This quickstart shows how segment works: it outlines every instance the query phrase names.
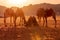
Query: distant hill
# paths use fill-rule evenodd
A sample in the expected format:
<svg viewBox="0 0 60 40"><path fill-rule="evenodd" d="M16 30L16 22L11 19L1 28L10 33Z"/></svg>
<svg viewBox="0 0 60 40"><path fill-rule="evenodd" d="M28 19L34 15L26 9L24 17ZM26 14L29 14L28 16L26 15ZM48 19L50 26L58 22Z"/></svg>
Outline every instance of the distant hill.
<svg viewBox="0 0 60 40"><path fill-rule="evenodd" d="M45 8L43 9L49 8L53 8L57 15L60 15L60 4L52 4L46 3L43 3L34 5L31 4L28 6L23 7L23 9L26 15L36 15L37 10L40 8Z"/></svg>
<svg viewBox="0 0 60 40"><path fill-rule="evenodd" d="M35 16L38 9L41 8L45 8L43 9L49 8L53 8L57 15L60 15L60 4L54 4L44 3L40 3L42 4L37 4L33 5L31 4L27 6L25 6L22 8L24 12L25 15L29 16L30 15L34 15ZM0 5L0 17L3 17L4 16L4 12L7 7L3 6Z"/></svg>

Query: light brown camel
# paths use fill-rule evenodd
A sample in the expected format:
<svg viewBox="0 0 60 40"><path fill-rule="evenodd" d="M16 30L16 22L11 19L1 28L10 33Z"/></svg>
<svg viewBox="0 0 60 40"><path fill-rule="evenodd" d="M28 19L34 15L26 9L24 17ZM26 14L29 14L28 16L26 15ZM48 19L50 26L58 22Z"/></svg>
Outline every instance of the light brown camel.
<svg viewBox="0 0 60 40"><path fill-rule="evenodd" d="M21 20L24 25L26 22L23 10L21 9L23 8L13 7L13 9L15 13L14 16L15 14L14 18L14 22L16 27L16 20L19 16L20 18L20 24L18 25L21 25Z"/></svg>
<svg viewBox="0 0 60 40"><path fill-rule="evenodd" d="M55 22L55 29L56 27L56 14L52 8L44 10L45 9L42 8L38 9L37 13L38 19L41 19L42 16L45 23L46 21L46 27L47 25L47 18L52 16ZM43 24L44 26L44 23Z"/></svg>
<svg viewBox="0 0 60 40"><path fill-rule="evenodd" d="M7 27L6 20L7 17L10 17L10 22L12 22L12 17L14 13L14 12L11 8L7 8L4 13L4 21L5 27ZM11 26L11 23L10 24Z"/></svg>
<svg viewBox="0 0 60 40"><path fill-rule="evenodd" d="M11 18L12 19L13 16L14 20L13 18L14 22L14 26L16 26L16 21L17 17L20 17L20 20L24 21L24 25L26 21L25 18L24 13L21 8L15 7L13 8L7 8L4 13L4 20L5 26L7 26L6 23L6 18L9 17L10 17L10 22L12 22ZM11 25L11 24L10 23L10 25Z"/></svg>

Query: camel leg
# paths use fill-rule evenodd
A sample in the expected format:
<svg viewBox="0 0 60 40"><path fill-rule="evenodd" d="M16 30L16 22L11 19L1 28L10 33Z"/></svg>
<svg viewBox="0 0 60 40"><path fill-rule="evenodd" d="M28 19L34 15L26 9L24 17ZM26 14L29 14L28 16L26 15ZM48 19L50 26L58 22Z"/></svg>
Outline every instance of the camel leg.
<svg viewBox="0 0 60 40"><path fill-rule="evenodd" d="M16 27L16 17L14 17L14 27Z"/></svg>
<svg viewBox="0 0 60 40"><path fill-rule="evenodd" d="M20 19L21 23L20 23L22 27L22 23L23 21L21 16L21 21Z"/></svg>
<svg viewBox="0 0 60 40"><path fill-rule="evenodd" d="M38 17L38 22L40 26L41 24L41 17Z"/></svg>
<svg viewBox="0 0 60 40"><path fill-rule="evenodd" d="M10 17L10 27L12 24L12 17Z"/></svg>
<svg viewBox="0 0 60 40"><path fill-rule="evenodd" d="M26 25L26 19L24 18L23 17L24 25Z"/></svg>
<svg viewBox="0 0 60 40"><path fill-rule="evenodd" d="M45 18L46 20L46 28L47 26L47 17Z"/></svg>
<svg viewBox="0 0 60 40"><path fill-rule="evenodd" d="M44 16L43 18L43 27L45 23L45 21Z"/></svg>
<svg viewBox="0 0 60 40"><path fill-rule="evenodd" d="M4 18L4 23L5 27L7 27L6 22L6 18Z"/></svg>
<svg viewBox="0 0 60 40"><path fill-rule="evenodd" d="M39 21L41 24L41 17L39 17Z"/></svg>
<svg viewBox="0 0 60 40"><path fill-rule="evenodd" d="M22 26L23 24L23 19L24 18L20 17L20 21L19 25Z"/></svg>
<svg viewBox="0 0 60 40"><path fill-rule="evenodd" d="M21 16L20 18L19 27L21 24Z"/></svg>
<svg viewBox="0 0 60 40"><path fill-rule="evenodd" d="M24 23L24 20L22 16L21 20L21 24L23 27Z"/></svg>
<svg viewBox="0 0 60 40"><path fill-rule="evenodd" d="M56 27L56 22L57 24L56 17L54 15L53 18L55 22L55 29Z"/></svg>
<svg viewBox="0 0 60 40"><path fill-rule="evenodd" d="M38 20L39 25L41 25L41 17L39 17Z"/></svg>
<svg viewBox="0 0 60 40"><path fill-rule="evenodd" d="M23 27L24 24L24 20L22 16L21 18L21 24Z"/></svg>
<svg viewBox="0 0 60 40"><path fill-rule="evenodd" d="M23 21L23 25L26 25L26 21L24 16L22 19Z"/></svg>

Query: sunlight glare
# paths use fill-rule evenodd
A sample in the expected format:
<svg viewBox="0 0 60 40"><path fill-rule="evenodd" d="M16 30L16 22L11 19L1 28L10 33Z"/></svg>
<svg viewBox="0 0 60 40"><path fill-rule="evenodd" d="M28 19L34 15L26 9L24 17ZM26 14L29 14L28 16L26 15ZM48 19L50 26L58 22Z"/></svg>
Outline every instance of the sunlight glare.
<svg viewBox="0 0 60 40"><path fill-rule="evenodd" d="M11 6L17 6L20 7L18 6L23 7L27 2L27 0L8 0L7 3Z"/></svg>

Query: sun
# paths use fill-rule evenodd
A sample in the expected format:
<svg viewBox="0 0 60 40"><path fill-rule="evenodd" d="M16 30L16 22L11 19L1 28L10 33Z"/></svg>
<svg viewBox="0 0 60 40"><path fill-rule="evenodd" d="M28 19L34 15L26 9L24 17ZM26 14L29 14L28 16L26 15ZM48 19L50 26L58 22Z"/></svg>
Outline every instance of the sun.
<svg viewBox="0 0 60 40"><path fill-rule="evenodd" d="M10 5L8 6L12 6L23 7L25 4L26 6L27 0L9 0L6 2Z"/></svg>

